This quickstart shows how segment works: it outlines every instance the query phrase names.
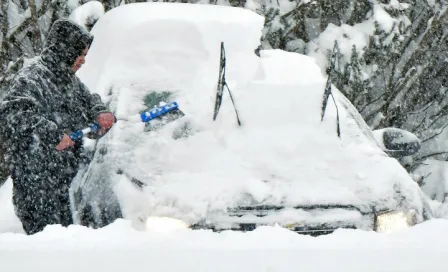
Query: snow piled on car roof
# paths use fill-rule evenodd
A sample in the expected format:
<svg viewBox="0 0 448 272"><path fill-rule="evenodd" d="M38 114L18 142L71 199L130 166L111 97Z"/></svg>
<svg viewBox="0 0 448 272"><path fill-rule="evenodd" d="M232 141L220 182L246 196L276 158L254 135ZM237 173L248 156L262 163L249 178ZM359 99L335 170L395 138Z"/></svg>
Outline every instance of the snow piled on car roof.
<svg viewBox="0 0 448 272"><path fill-rule="evenodd" d="M201 84L205 86L216 83L219 66L220 43L224 42L228 52L228 71L229 81L237 81L241 83L253 76L254 70L258 66L256 57L253 53L259 44L264 22L263 17L247 9L222 6L194 4L160 3L135 3L121 6L110 11L97 22L91 32L95 36L95 40L86 59L86 65L77 73L93 91L106 95L109 91L112 83L117 84L121 81L128 83L132 81L137 84L147 84L152 87L165 88L200 88Z"/></svg>

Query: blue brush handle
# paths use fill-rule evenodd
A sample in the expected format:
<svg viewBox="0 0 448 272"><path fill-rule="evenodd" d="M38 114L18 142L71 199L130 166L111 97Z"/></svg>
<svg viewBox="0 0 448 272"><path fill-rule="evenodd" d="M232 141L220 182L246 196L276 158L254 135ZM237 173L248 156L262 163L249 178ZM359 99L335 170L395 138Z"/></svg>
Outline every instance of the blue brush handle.
<svg viewBox="0 0 448 272"><path fill-rule="evenodd" d="M88 127L81 130L78 130L68 136L73 140L71 141L80 141L83 137L85 134L90 133L90 132L95 133L99 131L101 127L100 126L98 123L94 123Z"/></svg>
<svg viewBox="0 0 448 272"><path fill-rule="evenodd" d="M147 122L165 114L169 112L178 108L178 103L176 102L172 102L163 106L158 107L145 112L141 113L140 117L141 117L142 122Z"/></svg>
<svg viewBox="0 0 448 272"><path fill-rule="evenodd" d="M141 112L140 117L142 122L148 122L173 110L178 109L178 106L179 107L177 102L172 102L167 104L150 110L142 113ZM76 142L81 140L85 134L92 132L92 133L96 133L101 128L99 124L98 123L94 123L88 127L81 130L78 130L68 136L72 139L72 140Z"/></svg>

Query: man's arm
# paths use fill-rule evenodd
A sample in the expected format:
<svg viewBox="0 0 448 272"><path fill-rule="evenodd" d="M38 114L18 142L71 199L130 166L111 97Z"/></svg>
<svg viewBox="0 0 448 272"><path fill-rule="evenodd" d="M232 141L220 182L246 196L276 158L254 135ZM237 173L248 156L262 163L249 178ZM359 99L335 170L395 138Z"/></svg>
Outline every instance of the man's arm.
<svg viewBox="0 0 448 272"><path fill-rule="evenodd" d="M88 114L90 119L98 122L101 128L99 135L105 134L113 125L116 121L116 119L112 112L108 110L104 103L101 101L101 97L97 94L91 94L86 85L81 82L77 79L79 83L80 88L80 95L85 98L87 102Z"/></svg>
<svg viewBox="0 0 448 272"><path fill-rule="evenodd" d="M46 118L44 113L45 108L37 98L39 92L37 86L33 83L29 81L22 81L17 83L12 87L11 91L0 103L0 113L1 119L0 132L2 136L8 143L8 149L13 152L18 152L26 150L31 142L42 143L43 146L51 146L53 149L59 142L63 135L62 131L58 128L57 124Z"/></svg>
<svg viewBox="0 0 448 272"><path fill-rule="evenodd" d="M81 82L78 78L77 80L79 85L80 95L86 100L87 104L86 106L88 110L88 117L92 120L96 120L99 114L105 112L110 112L102 101L100 96L98 94L92 93L88 90L87 86Z"/></svg>

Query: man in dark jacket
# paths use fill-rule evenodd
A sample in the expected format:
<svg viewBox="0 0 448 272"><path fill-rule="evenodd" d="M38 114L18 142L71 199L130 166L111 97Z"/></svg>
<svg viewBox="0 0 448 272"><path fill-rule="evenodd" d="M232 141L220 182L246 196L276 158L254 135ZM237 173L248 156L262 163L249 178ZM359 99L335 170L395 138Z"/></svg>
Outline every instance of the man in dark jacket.
<svg viewBox="0 0 448 272"><path fill-rule="evenodd" d="M70 183L75 176L81 162L88 162L81 144L70 139L68 134L82 128L95 121L99 123L103 134L114 124L114 115L108 111L97 94L91 94L74 74L81 66L93 39L91 35L78 25L68 20L59 20L54 23L48 35L41 55L19 72L5 96L0 103L0 125L1 145L5 156L4 161L10 172L13 182L13 202L16 214L21 221L26 234L33 234L42 230L46 225L53 224L69 225L73 223L70 209L69 192Z"/></svg>

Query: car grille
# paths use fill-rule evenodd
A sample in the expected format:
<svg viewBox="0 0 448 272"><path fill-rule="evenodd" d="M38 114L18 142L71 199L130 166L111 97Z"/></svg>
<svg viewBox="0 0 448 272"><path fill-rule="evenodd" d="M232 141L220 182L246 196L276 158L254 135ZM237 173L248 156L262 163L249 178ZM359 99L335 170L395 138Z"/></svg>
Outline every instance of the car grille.
<svg viewBox="0 0 448 272"><path fill-rule="evenodd" d="M337 220L331 223L324 222L309 224L307 222L300 224L289 224L281 226L300 234L315 236L330 234L338 229L356 229L360 226L358 226L352 222L341 220ZM286 207L282 206L270 206L265 205L261 206L242 206L232 209L228 209L227 216L228 219L234 218L238 221L237 219L249 215L253 217L260 218L266 217L271 214L285 210ZM329 212L333 210L355 211L360 213L362 217L369 217L369 221L373 222L373 212L368 209L364 210L352 205L340 205L304 205L291 207L295 210L299 210L308 212L317 211ZM275 221L270 224L260 224L248 222L231 224L233 226L226 228L218 227L212 219L207 223L203 223L195 225L191 228L200 229L210 229L217 231L229 230L246 232L255 230L259 226L271 225L271 226L275 225Z"/></svg>

